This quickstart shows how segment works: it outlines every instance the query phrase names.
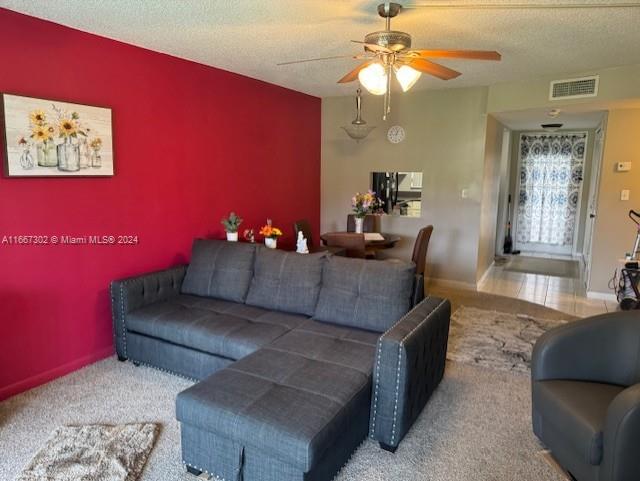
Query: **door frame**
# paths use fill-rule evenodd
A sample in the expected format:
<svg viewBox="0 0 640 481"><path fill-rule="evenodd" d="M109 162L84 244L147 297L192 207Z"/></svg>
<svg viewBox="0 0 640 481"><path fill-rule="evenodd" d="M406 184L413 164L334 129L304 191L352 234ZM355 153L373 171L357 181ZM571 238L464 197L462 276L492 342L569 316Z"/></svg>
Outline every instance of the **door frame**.
<svg viewBox="0 0 640 481"><path fill-rule="evenodd" d="M521 187L521 176L520 176L522 161L521 142L522 136L559 135L574 135L585 134L585 150L583 162L583 176L588 156L589 132L585 130L570 130L551 133L543 131L536 131L520 132L517 145L517 156L518 160L516 168L516 187L514 195L513 235L515 249L519 249L525 252L530 252L552 254L565 255L575 257L577 252L578 242L578 237L584 182L584 177L580 184L576 209L573 241L570 252L566 252L566 247L558 247L540 243L540 248L531 248L531 244L527 244L527 249L522 249L517 240L518 218L519 194Z"/></svg>
<svg viewBox="0 0 640 481"><path fill-rule="evenodd" d="M599 190L601 177L602 163L604 158L607 118L605 113L605 117L596 130L594 141L594 147L592 163L591 179L589 193L587 201L588 205L583 245L583 263L585 275L584 276L584 287L588 291L591 279L593 258L592 254L593 246L593 240L597 218L599 195ZM599 154L597 159L595 156L596 152ZM589 249L585 249L587 242ZM592 213L594 218L589 218Z"/></svg>

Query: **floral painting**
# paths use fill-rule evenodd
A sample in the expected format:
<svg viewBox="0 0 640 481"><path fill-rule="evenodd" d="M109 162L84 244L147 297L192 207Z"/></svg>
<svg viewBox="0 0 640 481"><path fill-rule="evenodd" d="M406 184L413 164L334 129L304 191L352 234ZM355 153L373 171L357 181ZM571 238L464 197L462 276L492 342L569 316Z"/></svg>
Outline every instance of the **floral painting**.
<svg viewBox="0 0 640 481"><path fill-rule="evenodd" d="M3 113L2 118L5 135L4 174L9 177L110 176L114 174L112 139L111 110L107 108L4 94L2 98Z"/></svg>

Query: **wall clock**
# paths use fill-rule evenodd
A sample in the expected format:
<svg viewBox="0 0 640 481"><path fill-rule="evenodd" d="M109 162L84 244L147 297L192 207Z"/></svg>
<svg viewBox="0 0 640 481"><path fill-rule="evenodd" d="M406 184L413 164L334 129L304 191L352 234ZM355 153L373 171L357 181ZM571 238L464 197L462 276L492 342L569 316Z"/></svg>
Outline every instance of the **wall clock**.
<svg viewBox="0 0 640 481"><path fill-rule="evenodd" d="M402 142L405 138L405 132L404 128L398 125L390 127L387 133L387 137L390 142L396 144Z"/></svg>

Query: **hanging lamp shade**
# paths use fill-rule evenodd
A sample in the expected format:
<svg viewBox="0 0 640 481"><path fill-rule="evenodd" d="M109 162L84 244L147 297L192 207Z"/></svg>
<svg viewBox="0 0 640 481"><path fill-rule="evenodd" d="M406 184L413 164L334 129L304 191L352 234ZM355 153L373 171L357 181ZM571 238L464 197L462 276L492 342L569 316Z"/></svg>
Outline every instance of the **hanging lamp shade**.
<svg viewBox="0 0 640 481"><path fill-rule="evenodd" d="M341 127L347 134L351 138L357 141L361 140L367 137L371 131L375 129L375 126L371 126L367 125L366 121L362 119L361 113L362 109L361 89L358 88L356 98L356 106L357 116L349 125Z"/></svg>

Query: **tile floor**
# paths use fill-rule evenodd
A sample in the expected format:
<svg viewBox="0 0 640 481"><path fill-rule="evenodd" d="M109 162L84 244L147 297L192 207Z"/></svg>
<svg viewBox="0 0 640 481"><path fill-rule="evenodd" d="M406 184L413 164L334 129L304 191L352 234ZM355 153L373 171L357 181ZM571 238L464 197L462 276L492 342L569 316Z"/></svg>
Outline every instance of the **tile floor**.
<svg viewBox="0 0 640 481"><path fill-rule="evenodd" d="M618 305L614 302L587 298L581 274L579 278L569 278L535 274L506 271L503 266L494 265L478 287L478 291L515 298L535 303L579 317L585 317L618 310ZM561 259L567 259L567 256L546 256ZM532 254L521 254L530 256Z"/></svg>

